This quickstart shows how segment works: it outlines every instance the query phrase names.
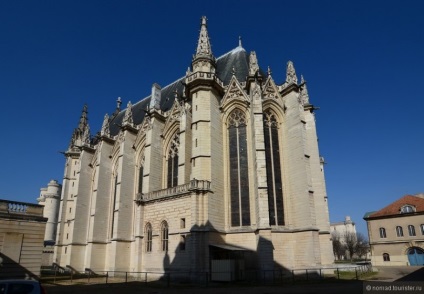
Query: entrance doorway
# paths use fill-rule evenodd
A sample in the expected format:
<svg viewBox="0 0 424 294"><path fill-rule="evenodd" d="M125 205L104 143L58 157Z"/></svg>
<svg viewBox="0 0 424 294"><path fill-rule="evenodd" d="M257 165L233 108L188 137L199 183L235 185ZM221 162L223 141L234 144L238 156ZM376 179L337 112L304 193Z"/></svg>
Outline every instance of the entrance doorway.
<svg viewBox="0 0 424 294"><path fill-rule="evenodd" d="M407 253L408 257L409 263L411 266L420 266L424 265L424 251L421 249L416 247L412 247L410 248L409 248Z"/></svg>

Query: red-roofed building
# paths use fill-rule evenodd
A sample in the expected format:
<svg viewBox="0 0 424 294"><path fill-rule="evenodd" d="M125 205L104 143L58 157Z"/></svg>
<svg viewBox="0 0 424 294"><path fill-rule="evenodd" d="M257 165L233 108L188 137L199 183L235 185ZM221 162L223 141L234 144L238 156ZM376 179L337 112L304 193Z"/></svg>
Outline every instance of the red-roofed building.
<svg viewBox="0 0 424 294"><path fill-rule="evenodd" d="M424 194L407 195L392 203L380 210L366 213L364 218L367 222L371 251L371 261L374 266L407 265L424 265Z"/></svg>

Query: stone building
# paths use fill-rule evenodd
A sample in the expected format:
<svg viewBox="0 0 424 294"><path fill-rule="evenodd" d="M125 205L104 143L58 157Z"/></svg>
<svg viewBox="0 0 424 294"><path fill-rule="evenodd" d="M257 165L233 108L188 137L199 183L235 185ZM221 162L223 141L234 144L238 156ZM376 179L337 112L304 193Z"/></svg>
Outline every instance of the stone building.
<svg viewBox="0 0 424 294"><path fill-rule="evenodd" d="M343 247L346 245L346 237L351 238L353 235L356 236L356 228L355 223L351 220L350 216L346 216L344 221L332 223L330 225L330 229L333 241L333 248L336 259L341 259L350 258L348 251L345 249L340 248L340 249L337 248L338 246ZM340 243L334 246L334 242L338 242Z"/></svg>
<svg viewBox="0 0 424 294"><path fill-rule="evenodd" d="M345 235L347 233L351 233L356 234L356 227L354 222L352 221L350 216L346 216L344 221L332 223L330 225L330 229L333 234L333 232L337 232L341 235Z"/></svg>
<svg viewBox="0 0 424 294"><path fill-rule="evenodd" d="M47 219L43 217L43 207L39 205L28 203L5 200L0 200L0 279L15 278L38 278L40 274L44 236L45 232Z"/></svg>
<svg viewBox="0 0 424 294"><path fill-rule="evenodd" d="M51 180L46 187L40 188L40 195L38 199L37 197L38 204L44 207L43 211L43 215L47 220L46 228L44 238L44 245L42 263L43 266L47 266L53 264L54 246L56 238L57 228L59 214L59 210L61 191L61 185L55 180Z"/></svg>
<svg viewBox="0 0 424 294"><path fill-rule="evenodd" d="M389 266L424 265L424 194L408 195L401 198L378 211L365 213L364 219L367 223L371 252L371 261L374 266Z"/></svg>
<svg viewBox="0 0 424 294"><path fill-rule="evenodd" d="M325 182L318 149L314 108L310 102L306 84L303 78L299 81L292 61L287 62L286 80L279 84L274 80L269 69L266 73L261 69L255 52L247 53L242 44L217 59L212 52L205 17L202 17L196 52L184 77L162 88L157 83L152 86L151 95L134 104L128 102L126 109L121 110L121 99L112 115L106 114L100 132L91 138L85 105L67 151L55 256L55 261L62 266L70 265L77 270L170 271L208 272L219 266L217 260L230 260L230 267L239 271L305 268L319 267L333 262L329 217Z"/></svg>

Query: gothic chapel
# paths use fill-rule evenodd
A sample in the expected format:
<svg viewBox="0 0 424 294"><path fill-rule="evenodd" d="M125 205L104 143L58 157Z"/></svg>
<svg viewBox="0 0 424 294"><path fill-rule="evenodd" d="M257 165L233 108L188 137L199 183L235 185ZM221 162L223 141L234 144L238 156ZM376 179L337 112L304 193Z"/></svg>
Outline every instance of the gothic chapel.
<svg viewBox="0 0 424 294"><path fill-rule="evenodd" d="M65 155L66 160L54 261L61 266L70 266L79 271L89 268L94 271L170 271L213 272L218 260L234 260L239 271L284 269L317 268L333 263L333 259L326 189L321 159L319 155L314 112L303 77L299 82L292 62L288 61L286 80L279 85L273 80L270 70L266 73L259 66L256 52L247 53L241 45L218 58L213 55L207 29L206 17L202 17L197 49L191 64L184 77L165 87L153 84L150 96L121 110L120 98L114 114L105 115L102 127L97 136L91 137L87 117L87 106L83 108L82 115Z"/></svg>

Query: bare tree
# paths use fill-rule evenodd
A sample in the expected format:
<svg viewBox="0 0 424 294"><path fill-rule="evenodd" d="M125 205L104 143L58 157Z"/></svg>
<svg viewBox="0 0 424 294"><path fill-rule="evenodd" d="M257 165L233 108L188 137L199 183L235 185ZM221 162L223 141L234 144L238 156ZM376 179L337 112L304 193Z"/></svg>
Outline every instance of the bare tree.
<svg viewBox="0 0 424 294"><path fill-rule="evenodd" d="M344 244L342 243L340 234L336 231L333 231L331 235L332 235L333 254L337 260L341 260L344 256L346 251L346 248Z"/></svg>
<svg viewBox="0 0 424 294"><path fill-rule="evenodd" d="M348 251L350 260L352 261L354 255L360 257L367 253L368 248L368 244L367 240L363 234L359 233L347 232L344 237L345 237L345 242L346 250Z"/></svg>
<svg viewBox="0 0 424 294"><path fill-rule="evenodd" d="M369 243L366 237L361 233L357 233L357 242L356 255L360 258L362 258L364 255L366 258L366 255L369 251Z"/></svg>

